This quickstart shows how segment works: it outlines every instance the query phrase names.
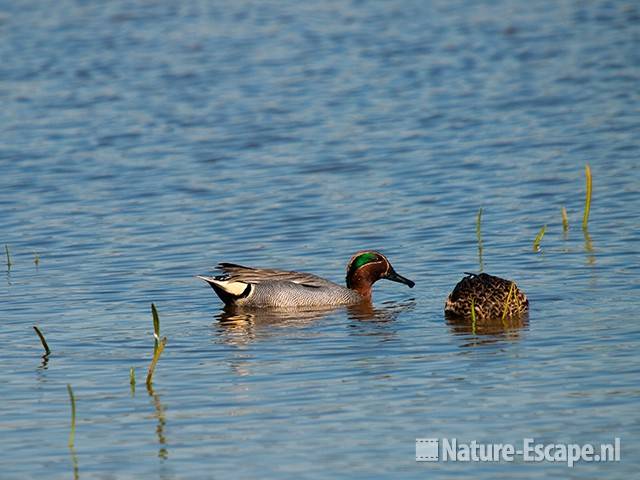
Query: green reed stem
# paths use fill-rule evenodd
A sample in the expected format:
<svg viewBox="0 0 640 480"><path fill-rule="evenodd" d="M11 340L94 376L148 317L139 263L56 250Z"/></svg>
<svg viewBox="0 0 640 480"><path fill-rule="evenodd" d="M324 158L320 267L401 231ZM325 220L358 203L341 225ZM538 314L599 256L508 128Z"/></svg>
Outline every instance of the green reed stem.
<svg viewBox="0 0 640 480"><path fill-rule="evenodd" d="M586 230L588 226L588 220L590 211L592 192L592 176L590 166L586 165L585 169L586 183L586 191L585 204L582 225L582 229Z"/></svg>
<svg viewBox="0 0 640 480"><path fill-rule="evenodd" d="M70 400L71 406L71 426L69 440L68 444L69 448L73 449L74 445L75 434L76 422L76 409L75 398L70 384L67 384L67 388Z"/></svg>
<svg viewBox="0 0 640 480"><path fill-rule="evenodd" d="M153 319L154 335L154 352L152 360L147 373L146 382L147 388L151 388L152 380L156 365L164 349L167 342L167 337L160 339L160 324L159 315L154 304L152 302L151 307Z"/></svg>
<svg viewBox="0 0 640 480"><path fill-rule="evenodd" d="M569 224L567 212L565 207L563 206L561 210L562 218L563 232L567 232L569 228Z"/></svg>
<svg viewBox="0 0 640 480"><path fill-rule="evenodd" d="M158 341L158 345L155 351L150 365L148 371L146 379L146 385L149 390L152 384L152 380L156 365L164 349L167 342L167 337L163 337L159 343Z"/></svg>
<svg viewBox="0 0 640 480"><path fill-rule="evenodd" d="M476 219L476 233L478 245L479 264L480 268L480 273L484 272L483 271L483 248L481 232L481 219L483 211L482 206L478 212Z"/></svg>
<svg viewBox="0 0 640 480"><path fill-rule="evenodd" d="M70 448L73 470L73 476L74 480L79 480L79 472L78 461L76 453L74 449Z"/></svg>
<svg viewBox="0 0 640 480"><path fill-rule="evenodd" d="M35 251L34 254L34 263L37 269L37 266L38 268L40 262L40 258L39 256Z"/></svg>
<svg viewBox="0 0 640 480"><path fill-rule="evenodd" d="M475 305L475 301L472 297L471 304L471 308L470 312L471 314L472 334L475 335L476 333L476 318Z"/></svg>
<svg viewBox="0 0 640 480"><path fill-rule="evenodd" d="M45 353L44 357L46 357L50 355L51 351L49 347L43 334L37 326L33 326L33 328L37 334L45 351Z"/></svg>
<svg viewBox="0 0 640 480"><path fill-rule="evenodd" d="M586 230L583 230L584 240L584 244L585 250L588 254L587 258L588 262L589 265L593 265L595 262L595 256L593 255L594 251L592 240L590 235L589 234L588 229L584 229Z"/></svg>
<svg viewBox="0 0 640 480"><path fill-rule="evenodd" d="M515 290L515 283L511 282L509 291L503 307L503 311L501 320L503 324L504 326L504 324L511 301L512 296Z"/></svg>
<svg viewBox="0 0 640 480"><path fill-rule="evenodd" d="M546 225L544 225L540 230L536 236L533 243L533 250L536 252L540 251L540 243L546 231Z"/></svg>
<svg viewBox="0 0 640 480"><path fill-rule="evenodd" d="M7 265L8 270L11 268L12 264L11 260L10 255L8 244L5 244L5 248Z"/></svg>
<svg viewBox="0 0 640 480"><path fill-rule="evenodd" d="M160 338L160 322L158 313L156 307L152 302L151 308L153 320L154 334L154 356L157 350Z"/></svg>
<svg viewBox="0 0 640 480"><path fill-rule="evenodd" d="M130 377L129 375L130 383L130 388L132 397L135 393L136 380L135 375L135 368L131 366L130 371Z"/></svg>

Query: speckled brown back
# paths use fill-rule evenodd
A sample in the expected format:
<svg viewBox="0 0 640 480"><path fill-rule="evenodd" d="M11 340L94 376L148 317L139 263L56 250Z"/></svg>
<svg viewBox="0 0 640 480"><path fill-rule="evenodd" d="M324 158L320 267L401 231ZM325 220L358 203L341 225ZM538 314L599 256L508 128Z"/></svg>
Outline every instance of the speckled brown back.
<svg viewBox="0 0 640 480"><path fill-rule="evenodd" d="M511 281L484 273L478 274L468 274L457 284L447 299L445 306L445 313L471 319L471 305L473 299L477 320L492 318L501 318L507 303L507 316L511 317L522 314L528 310L528 300L525 294Z"/></svg>

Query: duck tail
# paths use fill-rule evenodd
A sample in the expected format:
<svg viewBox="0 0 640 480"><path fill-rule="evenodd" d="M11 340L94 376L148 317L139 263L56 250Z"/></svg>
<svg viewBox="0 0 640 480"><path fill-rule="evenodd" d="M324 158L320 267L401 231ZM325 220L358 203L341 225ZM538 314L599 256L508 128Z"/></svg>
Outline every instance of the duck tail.
<svg viewBox="0 0 640 480"><path fill-rule="evenodd" d="M208 283L225 304L233 304L238 300L242 298L246 298L251 292L252 287L250 283L230 280L222 276L218 277L202 276L198 276L196 277Z"/></svg>

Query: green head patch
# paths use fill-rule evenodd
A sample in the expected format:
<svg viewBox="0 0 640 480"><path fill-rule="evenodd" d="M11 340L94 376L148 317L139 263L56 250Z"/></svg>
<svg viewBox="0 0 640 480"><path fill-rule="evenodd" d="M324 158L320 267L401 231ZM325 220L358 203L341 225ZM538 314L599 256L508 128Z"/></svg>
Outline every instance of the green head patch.
<svg viewBox="0 0 640 480"><path fill-rule="evenodd" d="M379 260L379 256L370 252L361 254L355 258L351 266L350 270L355 271L367 263L374 262Z"/></svg>
<svg viewBox="0 0 640 480"><path fill-rule="evenodd" d="M366 265L370 263L377 262L381 260L380 256L372 252L364 252L356 257L350 264L347 272L346 281L349 288L351 287L351 279L357 270Z"/></svg>

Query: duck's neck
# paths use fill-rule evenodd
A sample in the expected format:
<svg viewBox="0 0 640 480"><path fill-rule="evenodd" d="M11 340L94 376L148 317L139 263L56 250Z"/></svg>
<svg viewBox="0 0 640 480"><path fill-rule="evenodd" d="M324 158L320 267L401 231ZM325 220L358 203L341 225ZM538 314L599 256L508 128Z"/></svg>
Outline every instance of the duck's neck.
<svg viewBox="0 0 640 480"><path fill-rule="evenodd" d="M376 272L369 268L363 267L356 271L346 279L347 287L357 292L364 300L369 301L371 300L373 283L379 278Z"/></svg>
<svg viewBox="0 0 640 480"><path fill-rule="evenodd" d="M350 288L355 291L366 301L370 301L371 299L372 288L371 284L367 284L366 282L361 282L363 283L352 284Z"/></svg>

